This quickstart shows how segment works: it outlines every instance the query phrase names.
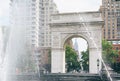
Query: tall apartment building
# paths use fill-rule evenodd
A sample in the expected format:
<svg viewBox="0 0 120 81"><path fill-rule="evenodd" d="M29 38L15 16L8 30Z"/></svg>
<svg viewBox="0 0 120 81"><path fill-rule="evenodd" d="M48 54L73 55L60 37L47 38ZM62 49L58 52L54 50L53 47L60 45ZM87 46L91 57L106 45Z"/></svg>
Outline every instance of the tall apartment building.
<svg viewBox="0 0 120 81"><path fill-rule="evenodd" d="M41 6L40 11L41 9L40 14L40 20L41 20L39 28L39 46L42 47L50 47L51 45L51 34L50 30L49 23L51 20L50 15L51 17L51 13L52 14L58 13L56 5L53 1L54 0L40 0L40 8Z"/></svg>
<svg viewBox="0 0 120 81"><path fill-rule="evenodd" d="M44 64L46 63L46 60L44 59L48 58L48 55L49 49L51 45L51 34L49 26L49 23L51 19L50 17L52 13L53 14L58 13L55 3L54 4L53 0L11 0L11 4L10 2L11 8L11 35L12 37L10 41L14 42L16 45L13 44L13 49L16 49L14 53L23 54L29 53L30 52L35 53L35 58L37 61L37 65ZM17 43L16 40L13 39L17 39ZM27 49L29 50L26 50Z"/></svg>
<svg viewBox="0 0 120 81"><path fill-rule="evenodd" d="M37 49L38 55L39 57L39 53L41 58L39 58L39 65L43 67L40 67L41 68L45 67L44 68L45 68L49 71L50 71L50 67L49 69L46 68L49 68L45 66L48 66L50 63L49 57L50 55L51 39L51 33L49 23L51 20L50 16L53 14L59 13L58 12L56 5L53 0L40 0L40 11L41 9L40 14L40 19L39 34L39 48Z"/></svg>
<svg viewBox="0 0 120 81"><path fill-rule="evenodd" d="M102 16L104 20L105 23L103 29L103 38L107 39L108 40L113 40L120 39L120 0L102 0L102 4L101 8Z"/></svg>
<svg viewBox="0 0 120 81"><path fill-rule="evenodd" d="M40 12L39 7L39 0L11 0L11 5L10 3L11 10L10 14L11 18L10 17L11 21L11 28L14 29L19 33L22 35L19 35L19 37L21 36L21 40L23 37L23 41L24 39L26 43L27 43L28 47L38 47L38 39L39 23L39 10Z"/></svg>
<svg viewBox="0 0 120 81"><path fill-rule="evenodd" d="M40 11L39 8L39 0L11 0L10 5L10 10L11 8L10 15L10 31L9 40L7 46L6 54L8 55L10 56L8 56L10 60L8 64L9 67L11 67L9 71L16 72L16 70L17 68L18 70L19 68L20 72L26 72L22 70L24 69L31 66L33 61L35 60L31 59L33 55L32 56L33 49L34 49L39 46L39 40L38 42L39 38L38 39L39 31L39 14L40 16L39 11ZM28 64L28 60L31 61L31 65L30 64L29 62ZM20 64L21 62L22 64L22 65ZM30 70L29 68L28 70ZM9 65L10 64L12 65ZM27 72L27 69L26 70Z"/></svg>

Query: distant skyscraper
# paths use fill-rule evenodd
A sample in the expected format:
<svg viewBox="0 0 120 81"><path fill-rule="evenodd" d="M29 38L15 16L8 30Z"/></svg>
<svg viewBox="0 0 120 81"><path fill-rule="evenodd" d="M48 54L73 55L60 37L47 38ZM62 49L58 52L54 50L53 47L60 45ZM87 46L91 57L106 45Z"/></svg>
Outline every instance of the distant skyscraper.
<svg viewBox="0 0 120 81"><path fill-rule="evenodd" d="M78 56L78 60L80 60L80 57L78 44L77 38L75 38L74 46L74 50L75 50Z"/></svg>
<svg viewBox="0 0 120 81"><path fill-rule="evenodd" d="M103 30L103 38L108 39L106 40L111 40L120 39L120 0L102 0L102 4L101 8L102 16L104 20L105 24Z"/></svg>
<svg viewBox="0 0 120 81"><path fill-rule="evenodd" d="M75 51L78 51L79 50L78 45L77 39L75 39L74 47Z"/></svg>

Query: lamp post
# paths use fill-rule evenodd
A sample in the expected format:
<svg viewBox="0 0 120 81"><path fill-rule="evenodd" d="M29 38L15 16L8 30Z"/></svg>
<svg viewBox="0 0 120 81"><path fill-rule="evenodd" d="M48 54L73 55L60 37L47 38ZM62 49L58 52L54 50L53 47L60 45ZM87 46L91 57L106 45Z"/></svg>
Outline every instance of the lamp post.
<svg viewBox="0 0 120 81"><path fill-rule="evenodd" d="M97 59L97 64L98 74L99 72L99 59Z"/></svg>

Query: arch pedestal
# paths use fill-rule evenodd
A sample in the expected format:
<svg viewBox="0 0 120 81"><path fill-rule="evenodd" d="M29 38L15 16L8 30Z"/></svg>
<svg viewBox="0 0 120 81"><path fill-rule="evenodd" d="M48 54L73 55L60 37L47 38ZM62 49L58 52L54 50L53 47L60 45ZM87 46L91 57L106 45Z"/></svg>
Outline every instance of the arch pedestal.
<svg viewBox="0 0 120 81"><path fill-rule="evenodd" d="M99 51L98 49L94 48L90 48L89 51L89 73L98 73L101 69L102 68L101 65L101 50ZM99 59L100 62L98 62Z"/></svg>
<svg viewBox="0 0 120 81"><path fill-rule="evenodd" d="M52 73L65 73L65 51L64 50L54 49L52 51Z"/></svg>

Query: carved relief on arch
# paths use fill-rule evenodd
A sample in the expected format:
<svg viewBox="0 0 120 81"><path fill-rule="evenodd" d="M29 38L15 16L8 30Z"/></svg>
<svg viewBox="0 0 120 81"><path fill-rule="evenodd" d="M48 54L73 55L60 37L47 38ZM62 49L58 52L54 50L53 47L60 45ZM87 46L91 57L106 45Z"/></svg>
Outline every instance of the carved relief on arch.
<svg viewBox="0 0 120 81"><path fill-rule="evenodd" d="M52 47L58 48L59 47L60 47L61 38L59 37L62 36L58 33L54 33L56 34L52 34L52 40L51 38L52 43Z"/></svg>

